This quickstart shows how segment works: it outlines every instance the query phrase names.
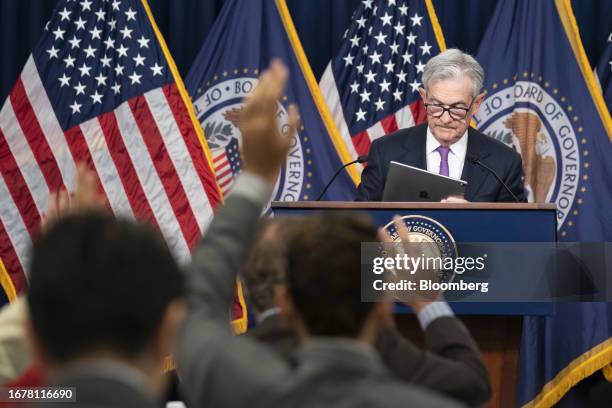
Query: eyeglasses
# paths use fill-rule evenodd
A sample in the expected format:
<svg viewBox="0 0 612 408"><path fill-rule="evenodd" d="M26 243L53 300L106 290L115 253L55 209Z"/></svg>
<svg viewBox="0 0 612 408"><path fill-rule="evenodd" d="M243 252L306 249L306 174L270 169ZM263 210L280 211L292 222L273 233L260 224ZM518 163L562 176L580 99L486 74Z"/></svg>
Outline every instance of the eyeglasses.
<svg viewBox="0 0 612 408"><path fill-rule="evenodd" d="M435 118L439 118L443 116L444 112L448 112L450 117L455 120L461 120L465 119L475 99L474 97L467 108L453 106L445 107L444 105L432 103L428 103L424 104L427 114Z"/></svg>

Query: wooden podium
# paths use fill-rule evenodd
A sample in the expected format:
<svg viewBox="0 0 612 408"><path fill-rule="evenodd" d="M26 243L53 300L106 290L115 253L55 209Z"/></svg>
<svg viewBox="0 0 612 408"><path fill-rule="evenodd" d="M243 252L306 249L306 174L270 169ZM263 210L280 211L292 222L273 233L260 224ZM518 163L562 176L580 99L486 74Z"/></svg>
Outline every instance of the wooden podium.
<svg viewBox="0 0 612 408"><path fill-rule="evenodd" d="M344 211L369 214L377 225L384 226L391 222L395 215L423 217L441 226L457 242L556 242L556 208L554 204L514 203L413 203L369 202L309 202L272 202L271 209L276 216L293 216L308 215L324 211ZM522 315L554 315L554 305L550 303L489 303L450 303L453 310L459 315L474 336L480 347L490 374L494 394L487 407L514 407L517 379L518 358L522 331ZM416 320L407 307L398 306L397 311L398 326L402 332L417 343L422 343L421 331Z"/></svg>

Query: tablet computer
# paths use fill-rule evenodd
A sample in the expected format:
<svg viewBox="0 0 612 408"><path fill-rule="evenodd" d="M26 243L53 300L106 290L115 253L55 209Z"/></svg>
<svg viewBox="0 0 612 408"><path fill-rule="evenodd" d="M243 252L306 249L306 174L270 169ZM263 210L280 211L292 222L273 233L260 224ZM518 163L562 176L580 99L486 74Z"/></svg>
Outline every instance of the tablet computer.
<svg viewBox="0 0 612 408"><path fill-rule="evenodd" d="M450 196L456 196L463 197L468 182L430 172L425 170L394 161L391 161L387 175L385 187L383 193L383 201L396 202L438 202Z"/></svg>

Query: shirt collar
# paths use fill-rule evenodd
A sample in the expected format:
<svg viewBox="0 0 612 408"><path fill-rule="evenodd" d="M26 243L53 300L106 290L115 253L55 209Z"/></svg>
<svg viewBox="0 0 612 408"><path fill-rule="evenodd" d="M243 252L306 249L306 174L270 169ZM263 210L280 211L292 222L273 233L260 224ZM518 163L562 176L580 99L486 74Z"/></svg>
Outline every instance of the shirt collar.
<svg viewBox="0 0 612 408"><path fill-rule="evenodd" d="M462 137L456 142L449 146L451 152L455 155L459 157L465 157L467 152L468 134L467 128ZM440 145L440 144L435 138L428 125L427 129L426 144L426 155L436 151Z"/></svg>
<svg viewBox="0 0 612 408"><path fill-rule="evenodd" d="M257 318L258 323L262 322L266 319L270 317L275 316L280 314L280 308L276 307L272 308L267 309L258 315Z"/></svg>

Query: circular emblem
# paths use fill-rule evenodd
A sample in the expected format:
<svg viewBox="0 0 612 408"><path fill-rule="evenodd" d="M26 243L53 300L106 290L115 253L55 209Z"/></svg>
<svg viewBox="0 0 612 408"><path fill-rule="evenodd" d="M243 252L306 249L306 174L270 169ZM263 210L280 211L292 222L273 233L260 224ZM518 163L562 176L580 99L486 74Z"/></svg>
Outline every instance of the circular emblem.
<svg viewBox="0 0 612 408"><path fill-rule="evenodd" d="M257 85L258 79L254 77L235 77L212 85L202 93L197 94L194 103L196 113L204 131L208 145L211 150L217 180L224 194L228 192L236 176L241 172L242 164L239 151L242 143L242 136L239 129L240 112L243 107L244 99ZM305 161L301 137L295 137L285 164L282 169L273 194L273 200L280 201L295 201L309 198L304 192L304 187L310 188L310 184L305 179L311 176L311 172L306 170L306 166L312 164L311 160ZM276 115L280 132L286 132L288 125L288 115L285 106L279 102Z"/></svg>
<svg viewBox="0 0 612 408"><path fill-rule="evenodd" d="M425 258L436 258L443 259L450 258L454 259L458 256L458 252L454 238L446 228L434 219L420 215L411 215L401 217L407 228L409 243L418 244L421 255ZM435 269L440 283L452 282L455 275L454 270ZM383 227L384 229L395 242L402 242L393 220Z"/></svg>
<svg viewBox="0 0 612 408"><path fill-rule="evenodd" d="M530 202L551 202L557 205L558 229L572 225L571 216L577 214L576 210L572 211L576 201L581 203L583 199L577 199L580 189L580 183L585 176L581 159L584 155L586 139L579 141L577 135L583 130L577 123L579 118L571 115L572 107L565 97L559 96L559 89L552 89L548 82L518 81L506 87L498 88L497 84L492 85L490 92L474 118L481 131L511 147L521 154L525 177L524 184Z"/></svg>

